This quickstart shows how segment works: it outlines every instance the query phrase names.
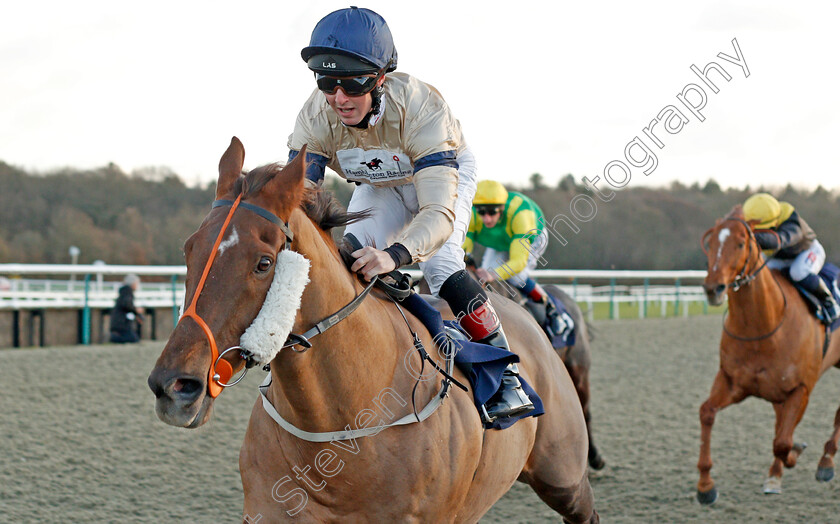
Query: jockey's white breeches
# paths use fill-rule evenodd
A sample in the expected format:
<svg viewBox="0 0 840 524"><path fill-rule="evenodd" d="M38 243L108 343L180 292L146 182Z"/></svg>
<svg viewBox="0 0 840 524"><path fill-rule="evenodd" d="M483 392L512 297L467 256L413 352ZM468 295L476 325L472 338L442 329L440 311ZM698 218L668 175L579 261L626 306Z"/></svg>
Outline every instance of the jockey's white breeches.
<svg viewBox="0 0 840 524"><path fill-rule="evenodd" d="M769 268L776 269L790 268L790 276L792 281L797 282L801 281L811 274L818 274L823 267L826 258L826 254L822 245L815 238L807 250L800 253L793 259L781 259L773 258L768 261L767 265Z"/></svg>

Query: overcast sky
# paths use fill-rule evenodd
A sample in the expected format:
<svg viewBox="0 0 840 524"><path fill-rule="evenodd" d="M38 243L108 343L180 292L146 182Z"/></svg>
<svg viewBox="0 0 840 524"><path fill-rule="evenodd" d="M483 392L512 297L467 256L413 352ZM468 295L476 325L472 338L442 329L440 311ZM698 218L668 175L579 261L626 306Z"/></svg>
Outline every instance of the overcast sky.
<svg viewBox="0 0 840 524"><path fill-rule="evenodd" d="M837 2L579 2L462 2L426 0L422 2L375 1L359 4L379 12L389 22L399 54L399 68L437 87L451 105L479 162L480 177L523 184L537 171L551 184L567 173L591 177L601 175L610 161L625 160L625 146L637 136L656 153L658 164L649 176L633 166L629 185L666 185L676 179L688 184L713 178L725 186L764 185L840 188L836 154L840 131L840 101L837 96L838 8ZM13 1L1 0L4 23L0 38L0 161L41 172L61 167L94 168L113 162L127 172L146 167L169 167L189 183L213 181L220 156L234 134L246 145L246 169L287 158L286 142L296 115L315 84L300 55L316 22L327 13L350 4L327 1L286 2L274 1ZM654 129L664 147L656 147L642 130L669 104L679 108L689 120L676 135ZM704 87L707 98L702 122L676 99L678 94L691 83ZM710 72L719 92L715 94L689 68L693 64L702 69L714 60L732 76L729 82ZM736 56L734 37L750 72L716 55Z"/></svg>

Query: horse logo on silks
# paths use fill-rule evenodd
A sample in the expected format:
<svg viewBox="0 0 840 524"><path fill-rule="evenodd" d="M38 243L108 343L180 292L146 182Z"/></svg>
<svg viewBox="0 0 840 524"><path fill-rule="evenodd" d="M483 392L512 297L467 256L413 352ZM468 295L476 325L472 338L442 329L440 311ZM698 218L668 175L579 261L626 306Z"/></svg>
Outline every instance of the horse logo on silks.
<svg viewBox="0 0 840 524"><path fill-rule="evenodd" d="M383 161L382 160L377 158L373 158L370 162L360 162L360 164L366 165L369 169L374 170L381 170L381 165Z"/></svg>

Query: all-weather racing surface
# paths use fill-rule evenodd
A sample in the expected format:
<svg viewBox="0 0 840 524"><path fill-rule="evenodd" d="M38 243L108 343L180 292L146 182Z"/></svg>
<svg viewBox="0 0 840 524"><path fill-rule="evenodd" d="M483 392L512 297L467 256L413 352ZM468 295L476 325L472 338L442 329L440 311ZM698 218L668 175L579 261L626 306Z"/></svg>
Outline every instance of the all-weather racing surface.
<svg viewBox="0 0 840 524"><path fill-rule="evenodd" d="M155 414L145 380L164 343L146 341L136 345L82 346L0 351L0 382L3 386L0 421L0 513L7 522L241 522L243 495L238 466L239 449L263 373L252 371L239 386L228 389L216 404L212 421L196 431L162 425ZM598 420L597 437L608 466L591 474L597 510L605 523L660 522L836 522L840 482L818 483L814 477L826 435L831 429L840 391L840 374L830 369L816 387L803 420L796 429L796 440L808 443L795 469L785 471L785 489L781 495L763 495L761 487L773 438L772 405L759 399L749 399L718 414L714 432L715 479L721 495L715 504L706 508L696 501L697 452L701 438L697 410L708 394L709 380L719 367L720 315L693 318L597 321L591 380L593 418ZM525 485L518 482L480 521L484 523L528 523L557 522L557 515Z"/></svg>

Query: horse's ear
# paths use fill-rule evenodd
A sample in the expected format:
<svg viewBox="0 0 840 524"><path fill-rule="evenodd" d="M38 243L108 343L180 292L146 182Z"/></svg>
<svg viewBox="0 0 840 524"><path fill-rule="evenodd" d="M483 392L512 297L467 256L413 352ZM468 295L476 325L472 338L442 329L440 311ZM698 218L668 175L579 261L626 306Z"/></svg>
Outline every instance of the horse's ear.
<svg viewBox="0 0 840 524"><path fill-rule="evenodd" d="M303 193L303 180L305 175L306 157L306 145L304 145L294 159L282 168L278 174L265 186L265 192L269 195L273 195L278 198L295 206L299 203Z"/></svg>
<svg viewBox="0 0 840 524"><path fill-rule="evenodd" d="M288 180L291 184L295 185L301 181L304 177L306 169L306 160L305 162L307 145L305 143L298 154L290 163L285 166L281 172L283 178Z"/></svg>
<svg viewBox="0 0 840 524"><path fill-rule="evenodd" d="M229 146L221 158L219 165L219 177L216 189L216 199L220 199L231 192L234 184L241 174L244 163L245 150L240 140L234 136Z"/></svg>

